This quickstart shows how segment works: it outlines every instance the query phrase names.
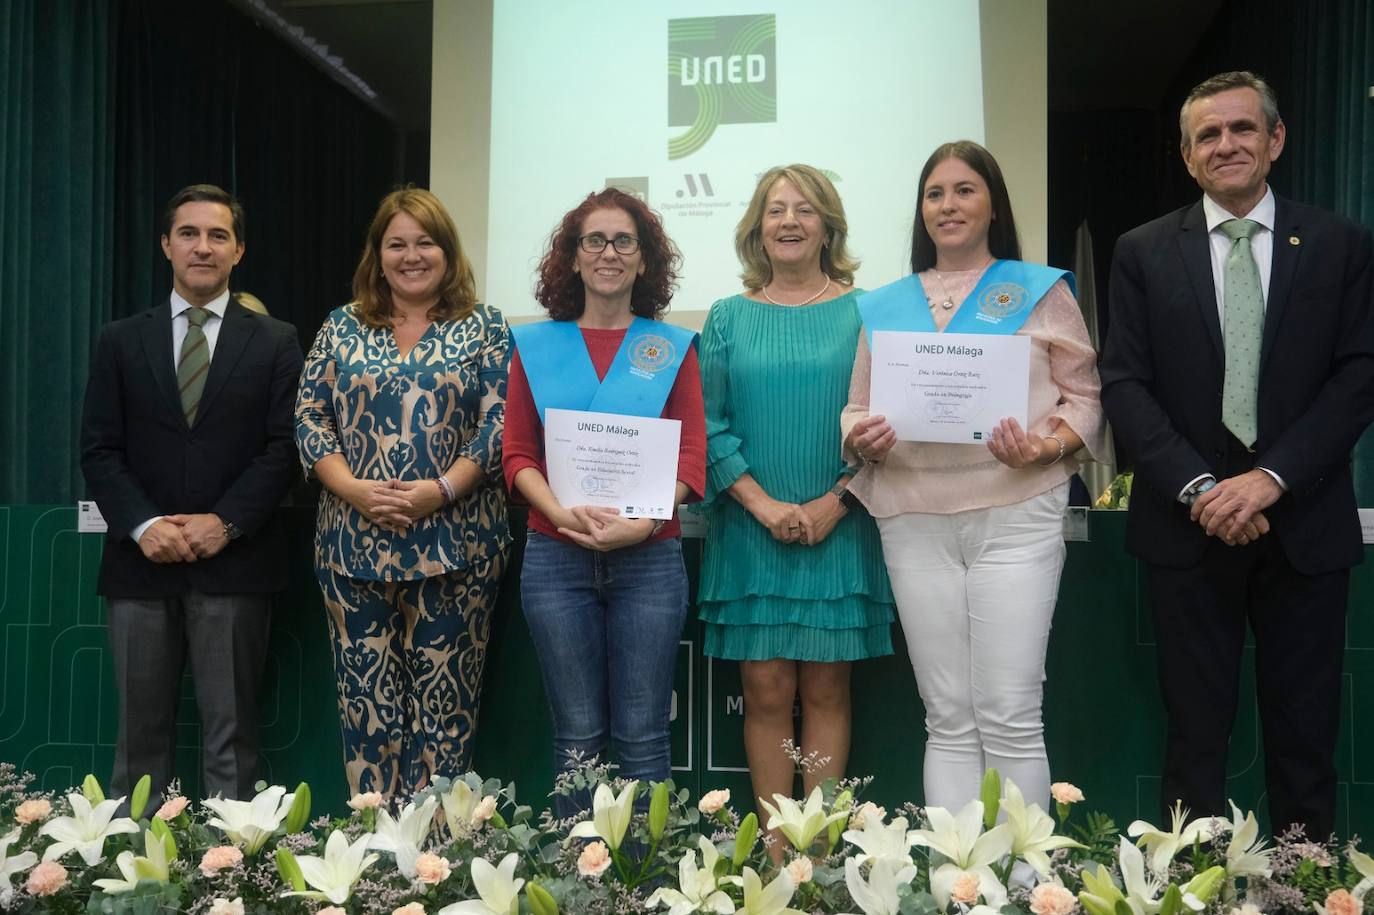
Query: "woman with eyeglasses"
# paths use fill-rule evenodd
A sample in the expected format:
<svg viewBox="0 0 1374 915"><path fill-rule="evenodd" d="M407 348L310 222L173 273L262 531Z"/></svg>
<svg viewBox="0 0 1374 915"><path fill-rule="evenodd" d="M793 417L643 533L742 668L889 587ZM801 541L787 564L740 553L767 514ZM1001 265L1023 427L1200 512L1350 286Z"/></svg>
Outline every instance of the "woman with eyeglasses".
<svg viewBox="0 0 1374 915"><path fill-rule="evenodd" d="M535 295L552 320L513 328L515 347L508 388L503 471L511 491L531 505L521 581L522 604L539 660L552 720L556 766L561 770L611 749L623 778L663 782L670 774L669 718L675 659L688 601L688 585L682 555L676 505L700 499L705 487L705 429L695 333L661 322L675 286L680 256L655 214L638 198L613 188L592 194L561 219L541 263ZM673 518L668 521L622 515L614 509L559 501L548 482L543 419L548 408L659 417L681 421ZM555 796L558 817L574 816L588 799Z"/></svg>

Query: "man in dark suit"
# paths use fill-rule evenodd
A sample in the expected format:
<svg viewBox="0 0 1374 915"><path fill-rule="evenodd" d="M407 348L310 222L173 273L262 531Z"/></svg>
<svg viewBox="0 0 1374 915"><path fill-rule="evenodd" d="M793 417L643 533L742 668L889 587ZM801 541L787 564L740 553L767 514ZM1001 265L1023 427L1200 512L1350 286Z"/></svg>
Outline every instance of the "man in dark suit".
<svg viewBox="0 0 1374 915"><path fill-rule="evenodd" d="M109 526L100 571L120 698L120 715L112 787L122 795L146 772L160 791L173 776L175 709L184 662L190 656L204 735L205 794L252 797L258 755L255 704L267 648L271 592L286 588L285 532L274 514L294 475L293 406L302 358L294 326L243 309L228 293L229 275L244 253L243 212L237 201L217 186L195 185L176 193L166 208L161 246L173 269L172 295L147 311L106 325L99 338L87 387L82 434L82 467L90 492Z"/></svg>
<svg viewBox="0 0 1374 915"><path fill-rule="evenodd" d="M1103 406L1135 470L1126 547L1147 562L1158 646L1158 672L1169 721L1161 798L1166 809L1179 799L1196 815L1225 814L1226 754L1237 705L1239 667L1247 620L1254 635L1257 687L1271 824L1277 833L1296 822L1321 839L1334 828L1336 742L1349 570L1363 555L1350 466L1350 452L1374 414L1374 311L1371 307L1371 238L1368 230L1337 215L1275 197L1265 179L1283 148L1286 134L1272 89L1250 72L1213 76L1191 91L1180 112L1181 156L1205 194L1202 200L1124 234L1116 245L1110 291L1111 321L1101 366Z"/></svg>

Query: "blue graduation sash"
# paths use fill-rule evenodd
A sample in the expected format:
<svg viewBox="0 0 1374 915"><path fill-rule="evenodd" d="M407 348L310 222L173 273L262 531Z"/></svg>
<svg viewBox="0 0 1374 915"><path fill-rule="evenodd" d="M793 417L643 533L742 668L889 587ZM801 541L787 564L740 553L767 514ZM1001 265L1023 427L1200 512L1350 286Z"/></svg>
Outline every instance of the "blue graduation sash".
<svg viewBox="0 0 1374 915"><path fill-rule="evenodd" d="M661 415L683 360L698 334L686 329L636 316L631 323L604 379L599 379L576 321L549 321L510 327L541 422L548 408L653 417Z"/></svg>
<svg viewBox="0 0 1374 915"><path fill-rule="evenodd" d="M1073 273L1061 269L1012 260L998 260L987 269L976 286L958 309L944 331L951 333L1013 334L1021 328L1038 302L1059 279L1064 278L1072 291L1076 288ZM937 332L919 277L910 275L902 279L861 295L857 303L871 347L874 330Z"/></svg>

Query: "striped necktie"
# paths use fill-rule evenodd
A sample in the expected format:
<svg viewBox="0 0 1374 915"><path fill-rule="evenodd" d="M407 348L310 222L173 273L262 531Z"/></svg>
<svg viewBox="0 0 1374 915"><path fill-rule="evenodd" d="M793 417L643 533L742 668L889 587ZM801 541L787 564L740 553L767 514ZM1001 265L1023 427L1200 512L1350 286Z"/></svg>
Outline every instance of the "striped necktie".
<svg viewBox="0 0 1374 915"><path fill-rule="evenodd" d="M177 369L177 378L181 404L188 426L194 424L209 367L210 352L203 328L210 314L205 308L193 306L185 311L188 322L187 332L181 348Z"/></svg>
<svg viewBox="0 0 1374 915"><path fill-rule="evenodd" d="M1244 219L1232 219L1220 224L1219 229L1233 241L1224 263L1224 299L1225 321L1224 335L1225 369L1222 408L1223 423L1242 444L1251 449L1257 438L1257 402L1258 370L1264 319L1264 298L1258 268L1251 249L1251 238L1261 227L1259 223Z"/></svg>

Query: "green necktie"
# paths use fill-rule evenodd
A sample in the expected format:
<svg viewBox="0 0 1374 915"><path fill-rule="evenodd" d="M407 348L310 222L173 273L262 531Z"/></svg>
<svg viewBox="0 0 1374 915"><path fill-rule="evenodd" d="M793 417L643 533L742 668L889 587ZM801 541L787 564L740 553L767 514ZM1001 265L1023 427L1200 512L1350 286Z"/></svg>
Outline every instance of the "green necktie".
<svg viewBox="0 0 1374 915"><path fill-rule="evenodd" d="M1259 223L1243 219L1232 219L1220 224L1219 229L1233 241L1225 260L1224 273L1224 335L1225 371L1222 410L1223 423L1240 442L1250 449L1257 438L1257 403L1258 369L1264 321L1264 296L1258 268L1251 249L1251 238L1261 227Z"/></svg>
<svg viewBox="0 0 1374 915"><path fill-rule="evenodd" d="M188 322L187 332L182 345L177 368L177 378L182 408L188 425L193 425L205 383L209 365L209 349L203 327L210 314L205 308L193 306L185 311Z"/></svg>

